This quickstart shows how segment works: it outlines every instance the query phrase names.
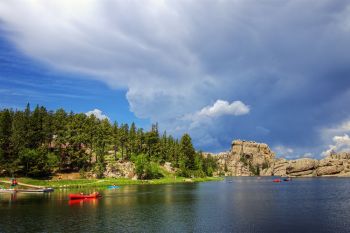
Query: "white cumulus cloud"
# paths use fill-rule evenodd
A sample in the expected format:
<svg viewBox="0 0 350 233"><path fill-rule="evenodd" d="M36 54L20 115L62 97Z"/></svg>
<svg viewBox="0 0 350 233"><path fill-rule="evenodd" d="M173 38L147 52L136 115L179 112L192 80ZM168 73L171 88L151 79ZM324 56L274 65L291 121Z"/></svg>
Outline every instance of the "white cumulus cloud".
<svg viewBox="0 0 350 233"><path fill-rule="evenodd" d="M189 121L190 123L190 127L191 129L196 128L200 126L203 126L203 124L212 124L213 122L212 120L219 117L224 116L238 116L248 114L250 111L250 107L242 102L240 101L234 101L231 103L227 102L229 101L222 100L218 100L212 105L211 105L204 107L200 110L194 113L189 114L185 115L182 119L185 121Z"/></svg>
<svg viewBox="0 0 350 233"><path fill-rule="evenodd" d="M236 116L248 114L250 112L250 108L242 102L240 101L232 101L234 102L230 103L227 101L222 100L218 100L211 106L207 106L200 110L197 114L197 116L202 117L200 116L211 117L218 117L224 115L231 115Z"/></svg>
<svg viewBox="0 0 350 233"><path fill-rule="evenodd" d="M108 119L106 120L110 120L108 116L104 114L103 113L102 111L98 109L94 109L94 110L86 112L85 114L88 116L94 115L97 118L101 120Z"/></svg>
<svg viewBox="0 0 350 233"><path fill-rule="evenodd" d="M350 138L348 134L344 134L343 136L334 136L333 139L333 144L329 145L327 150L326 150L322 152L322 156L327 156L331 154L333 152L350 152Z"/></svg>
<svg viewBox="0 0 350 233"><path fill-rule="evenodd" d="M342 152L346 151L350 152L350 140L349 136L350 132L350 120L346 120L338 124L331 127L323 128L320 131L320 135L323 141L327 146L328 143L328 148L324 150L320 155L324 157L329 155L333 152Z"/></svg>
<svg viewBox="0 0 350 233"><path fill-rule="evenodd" d="M336 125L332 127L324 128L321 129L321 137L325 140L330 140L328 139L335 137L333 136L341 135L346 133L350 133L350 120L346 120L342 122L341 123Z"/></svg>

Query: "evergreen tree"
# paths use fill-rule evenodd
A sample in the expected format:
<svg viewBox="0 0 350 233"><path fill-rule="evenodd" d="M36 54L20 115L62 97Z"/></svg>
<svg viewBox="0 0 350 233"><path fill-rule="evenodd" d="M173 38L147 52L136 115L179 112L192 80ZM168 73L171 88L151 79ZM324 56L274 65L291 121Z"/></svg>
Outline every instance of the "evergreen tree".
<svg viewBox="0 0 350 233"><path fill-rule="evenodd" d="M1 164L5 164L4 168L9 167L11 163L15 159L12 157L11 144L11 133L12 133L11 129L12 123L12 119L10 110L6 109L5 109L0 116L0 154Z"/></svg>
<svg viewBox="0 0 350 233"><path fill-rule="evenodd" d="M112 130L112 138L114 154L114 159L117 160L117 153L119 146L120 139L119 134L118 123L116 122L114 122Z"/></svg>
<svg viewBox="0 0 350 233"><path fill-rule="evenodd" d="M216 168L216 161L209 156L205 158L200 152L196 153L189 135L185 133L180 141L164 132L160 137L159 133L158 124L152 124L150 131L145 131L141 128L137 128L135 123L119 125L115 121L113 125L107 120L99 120L93 115L77 114L60 109L54 112L48 111L45 107L37 105L32 112L28 103L24 111L5 109L0 110L0 174L5 170L6 175L19 174L36 177L47 176L56 171L69 172L81 170L85 171L92 170L101 178L104 174L105 164L104 160L109 151L114 151L115 161L120 151L123 160L131 160L137 164L140 177L145 179L161 177L158 163L171 162L173 167L178 167L182 176L200 176L204 174L211 175Z"/></svg>

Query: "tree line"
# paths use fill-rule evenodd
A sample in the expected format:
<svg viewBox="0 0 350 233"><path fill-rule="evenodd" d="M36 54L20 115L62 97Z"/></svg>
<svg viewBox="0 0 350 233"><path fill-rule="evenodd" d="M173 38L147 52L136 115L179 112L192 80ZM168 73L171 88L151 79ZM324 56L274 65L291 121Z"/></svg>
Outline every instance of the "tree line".
<svg viewBox="0 0 350 233"><path fill-rule="evenodd" d="M158 167L166 162L170 162L179 176L194 177L211 176L216 168L215 157L205 156L194 149L190 136L186 133L179 140L164 132L160 135L157 124L153 124L150 130L146 131L142 128L137 128L135 124L125 124L112 123L107 119L100 120L93 115L88 116L83 113L66 112L63 108L55 111L48 111L45 107L37 105L32 111L28 103L25 110L0 109L0 175L20 175L32 177L45 177L57 172L93 171L98 177L102 177L106 166L105 156L112 156L114 160L131 161L135 163L137 176L145 179L162 177Z"/></svg>

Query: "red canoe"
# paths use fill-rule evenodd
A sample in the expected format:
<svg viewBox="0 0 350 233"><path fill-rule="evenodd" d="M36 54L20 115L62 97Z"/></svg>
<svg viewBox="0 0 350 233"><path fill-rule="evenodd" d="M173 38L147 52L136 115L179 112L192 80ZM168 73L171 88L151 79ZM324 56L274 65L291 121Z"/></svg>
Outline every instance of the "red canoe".
<svg viewBox="0 0 350 233"><path fill-rule="evenodd" d="M281 179L274 179L273 182L277 183L281 182Z"/></svg>
<svg viewBox="0 0 350 233"><path fill-rule="evenodd" d="M90 194L69 194L69 199L73 200L74 199L82 199L97 198L101 197L101 194L97 193L94 193Z"/></svg>

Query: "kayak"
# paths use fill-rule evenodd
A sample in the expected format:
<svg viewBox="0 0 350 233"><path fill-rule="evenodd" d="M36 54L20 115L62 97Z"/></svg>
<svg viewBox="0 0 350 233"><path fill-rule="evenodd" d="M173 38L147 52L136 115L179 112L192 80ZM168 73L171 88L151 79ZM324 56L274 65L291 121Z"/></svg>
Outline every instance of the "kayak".
<svg viewBox="0 0 350 233"><path fill-rule="evenodd" d="M82 199L97 198L101 197L101 194L97 193L94 193L90 194L69 194L69 199L73 200L74 199Z"/></svg>
<svg viewBox="0 0 350 233"><path fill-rule="evenodd" d="M286 182L291 181L291 179L290 178L289 178L282 179Z"/></svg>
<svg viewBox="0 0 350 233"><path fill-rule="evenodd" d="M107 189L116 189L120 188L120 186L112 185L113 186L108 186Z"/></svg>
<svg viewBox="0 0 350 233"><path fill-rule="evenodd" d="M273 182L277 183L281 182L281 179L274 179Z"/></svg>

